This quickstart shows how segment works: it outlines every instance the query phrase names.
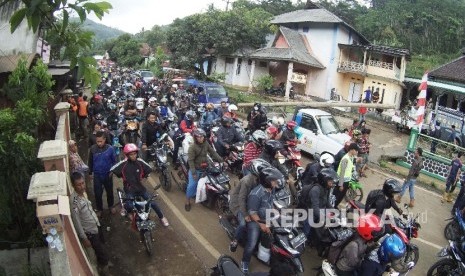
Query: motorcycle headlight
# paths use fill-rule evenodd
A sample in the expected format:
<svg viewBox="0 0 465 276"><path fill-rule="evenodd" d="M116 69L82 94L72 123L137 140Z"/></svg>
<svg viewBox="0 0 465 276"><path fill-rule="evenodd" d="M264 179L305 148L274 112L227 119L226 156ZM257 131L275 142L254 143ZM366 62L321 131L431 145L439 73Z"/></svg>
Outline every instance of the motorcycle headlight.
<svg viewBox="0 0 465 276"><path fill-rule="evenodd" d="M158 157L160 161L160 162L165 163L167 162L167 156L165 155L158 155Z"/></svg>
<svg viewBox="0 0 465 276"><path fill-rule="evenodd" d="M148 219L149 214L147 211L147 213L145 212L141 212L143 213L138 213L138 215L142 221L143 219L144 221Z"/></svg>

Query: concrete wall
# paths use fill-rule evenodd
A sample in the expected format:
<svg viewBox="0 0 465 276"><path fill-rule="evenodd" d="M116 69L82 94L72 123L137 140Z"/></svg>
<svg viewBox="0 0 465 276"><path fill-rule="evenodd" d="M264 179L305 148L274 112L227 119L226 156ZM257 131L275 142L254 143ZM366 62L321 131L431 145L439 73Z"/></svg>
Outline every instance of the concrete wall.
<svg viewBox="0 0 465 276"><path fill-rule="evenodd" d="M36 48L38 37L37 33L35 34L29 30L27 24L27 20L24 20L18 27L13 34L10 31L10 27L9 20L11 16L14 12L15 7L6 5L0 9L0 32L1 44L0 48L2 51L0 55L4 56L15 55L22 53L36 53Z"/></svg>

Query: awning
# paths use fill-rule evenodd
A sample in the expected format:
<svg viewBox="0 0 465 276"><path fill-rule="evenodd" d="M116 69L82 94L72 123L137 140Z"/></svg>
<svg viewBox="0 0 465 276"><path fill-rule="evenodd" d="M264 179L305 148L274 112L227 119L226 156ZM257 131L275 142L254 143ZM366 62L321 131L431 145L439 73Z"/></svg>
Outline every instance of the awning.
<svg viewBox="0 0 465 276"><path fill-rule="evenodd" d="M30 53L32 54L24 54L14 55L4 56L0 56L0 73L2 73L11 72L15 70L18 64L18 63L23 56L26 58L28 67L30 66L36 54L34 53L35 54Z"/></svg>
<svg viewBox="0 0 465 276"><path fill-rule="evenodd" d="M48 73L52 75L53 76L60 76L65 74L69 72L71 70L68 68L48 68Z"/></svg>
<svg viewBox="0 0 465 276"><path fill-rule="evenodd" d="M447 90L454 91L460 93L465 94L465 88L448 84L437 82L432 81L428 80L428 86L431 87L441 88ZM421 79L411 78L405 78L404 82L408 82L421 84Z"/></svg>

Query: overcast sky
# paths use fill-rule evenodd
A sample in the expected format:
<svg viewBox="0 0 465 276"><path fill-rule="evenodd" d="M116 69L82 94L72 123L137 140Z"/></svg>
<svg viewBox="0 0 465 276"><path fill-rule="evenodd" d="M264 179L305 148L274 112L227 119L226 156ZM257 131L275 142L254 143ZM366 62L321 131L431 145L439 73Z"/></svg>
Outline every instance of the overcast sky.
<svg viewBox="0 0 465 276"><path fill-rule="evenodd" d="M142 27L149 29L155 25L167 25L177 18L182 18L189 15L206 11L210 3L214 3L215 7L224 10L226 6L226 0L105 0L112 4L113 8L110 13L105 15L101 22L94 16L90 16L91 19L99 23L125 31L133 34L141 31Z"/></svg>

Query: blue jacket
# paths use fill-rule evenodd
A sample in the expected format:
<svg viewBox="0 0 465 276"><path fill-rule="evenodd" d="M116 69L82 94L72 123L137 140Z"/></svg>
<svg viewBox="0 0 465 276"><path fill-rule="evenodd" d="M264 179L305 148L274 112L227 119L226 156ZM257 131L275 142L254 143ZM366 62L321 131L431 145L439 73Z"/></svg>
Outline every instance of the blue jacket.
<svg viewBox="0 0 465 276"><path fill-rule="evenodd" d="M111 167L116 163L116 159L114 149L114 148L106 143L101 149L96 145L92 145L89 151L89 161L88 159L89 172L90 174L95 173L96 175L107 176L109 175Z"/></svg>

